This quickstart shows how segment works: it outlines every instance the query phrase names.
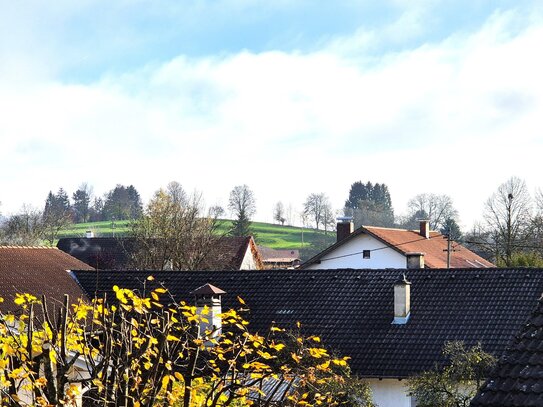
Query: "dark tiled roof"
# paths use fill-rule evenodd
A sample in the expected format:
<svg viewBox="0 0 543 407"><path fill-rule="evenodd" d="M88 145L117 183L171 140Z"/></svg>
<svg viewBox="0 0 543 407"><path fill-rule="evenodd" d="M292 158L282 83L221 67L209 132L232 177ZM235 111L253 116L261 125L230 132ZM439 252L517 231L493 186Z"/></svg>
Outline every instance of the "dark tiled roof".
<svg viewBox="0 0 543 407"><path fill-rule="evenodd" d="M109 292L114 284L126 288L140 289L150 273L156 278L147 284L165 283L177 300L194 301L189 292L209 282L228 293L222 297L224 309L239 306L236 296L243 298L250 309L249 320L254 331L265 332L273 321L284 327L292 326L296 321L301 321L306 332L320 335L326 345L352 358L351 365L354 371L367 377L404 377L433 367L435 362L442 360L441 351L445 341L461 340L472 346L481 341L485 350L497 355L501 354L517 329L522 325L543 290L543 270L485 269L464 269L431 271L427 270L309 270L174 272L75 272L82 286L93 296L96 288L101 292ZM393 325L393 284L403 272L411 285L411 317L406 325Z"/></svg>
<svg viewBox="0 0 543 407"><path fill-rule="evenodd" d="M135 250L137 243L135 239L131 238L118 238L96 237L94 238L64 238L59 240L57 247L61 250L77 258L87 264L97 269L106 270L127 270L130 266L130 256ZM201 269L210 269L239 270L241 266L246 252L249 248L257 260L257 265L261 263L253 238L250 235L245 237L221 237L218 242L217 247L213 248L212 253L205 262Z"/></svg>
<svg viewBox="0 0 543 407"><path fill-rule="evenodd" d="M208 257L203 268L209 270L240 270L246 253L247 253L248 249L256 260L257 267L262 268L262 261L256 245L252 236L235 237L225 236L220 238L217 247L213 251L213 256Z"/></svg>
<svg viewBox="0 0 543 407"><path fill-rule="evenodd" d="M43 294L53 301L62 301L64 294L68 294L74 303L80 298L85 298L85 294L77 283L67 271L73 269L93 270L88 265L65 253L55 248L0 246L0 294L5 300L0 306L3 312L15 312L18 308L13 302L16 293L28 293L40 298Z"/></svg>
<svg viewBox="0 0 543 407"><path fill-rule="evenodd" d="M473 400L470 406L477 407L510 407L524 406L543 407L543 300L540 299L528 322L523 326L511 345L500 359L498 364L481 390Z"/></svg>
<svg viewBox="0 0 543 407"><path fill-rule="evenodd" d="M403 255L413 252L419 252L424 253L425 267L430 268L445 268L447 265L447 241L444 235L434 231L430 232L430 238L428 239L420 235L419 231L415 230L411 230L366 226L362 226L345 238L336 243L302 264L301 268L316 263L325 256L352 239L362 234L367 234L374 237ZM451 256L451 268L475 268L494 267L494 265L458 243L453 243L452 247L454 251Z"/></svg>
<svg viewBox="0 0 543 407"><path fill-rule="evenodd" d="M135 247L135 240L127 238L99 237L91 238L63 238L58 240L57 247L61 250L89 265L97 269L109 269L122 270L128 267L130 257L129 252Z"/></svg>

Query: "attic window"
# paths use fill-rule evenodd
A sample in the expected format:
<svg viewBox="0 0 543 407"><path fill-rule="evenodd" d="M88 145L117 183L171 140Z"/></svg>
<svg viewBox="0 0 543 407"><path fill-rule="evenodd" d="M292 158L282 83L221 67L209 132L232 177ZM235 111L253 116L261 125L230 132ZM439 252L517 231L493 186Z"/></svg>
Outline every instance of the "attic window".
<svg viewBox="0 0 543 407"><path fill-rule="evenodd" d="M370 255L371 251L369 250L363 250L363 259L370 259Z"/></svg>

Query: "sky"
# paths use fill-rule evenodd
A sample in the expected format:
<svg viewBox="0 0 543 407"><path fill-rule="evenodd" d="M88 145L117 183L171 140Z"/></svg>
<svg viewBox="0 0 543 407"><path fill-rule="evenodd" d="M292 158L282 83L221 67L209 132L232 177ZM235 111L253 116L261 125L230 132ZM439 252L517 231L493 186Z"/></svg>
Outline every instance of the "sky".
<svg viewBox="0 0 543 407"><path fill-rule="evenodd" d="M72 194L83 181L93 186L96 195L102 195L117 184L135 185L146 202L157 189L176 179L188 191L201 191L207 204L227 207L229 192L236 185L247 184L255 194L257 206L256 221L273 221L273 205L280 200L296 214L309 193L326 193L337 211L344 205L351 184L357 180L385 183L389 188L396 214L406 213L408 200L421 192L451 195L465 230L481 219L485 200L512 175L524 179L532 193L543 187L540 169L543 149L543 2L519 0L409 0L262 1L236 0L133 1L57 0L53 2L0 0L0 212L5 215L15 212L24 204L42 207L48 192L62 187Z"/></svg>

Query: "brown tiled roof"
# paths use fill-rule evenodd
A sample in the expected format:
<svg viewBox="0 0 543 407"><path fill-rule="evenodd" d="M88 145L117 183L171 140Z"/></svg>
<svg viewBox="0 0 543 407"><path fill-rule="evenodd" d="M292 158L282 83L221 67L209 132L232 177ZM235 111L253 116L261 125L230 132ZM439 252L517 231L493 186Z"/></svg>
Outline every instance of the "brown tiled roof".
<svg viewBox="0 0 543 407"><path fill-rule="evenodd" d="M420 235L419 230L412 230L387 228L368 226L362 226L356 230L344 239L337 242L312 258L302 265L301 268L317 262L324 256L355 237L361 234L367 234L374 237L398 252L404 255L415 252L424 253L425 268L445 268L447 265L447 240L445 236L437 232L431 231L428 239ZM479 268L494 267L494 265L471 251L459 243L453 242L451 248L454 250L451 255L451 268Z"/></svg>
<svg viewBox="0 0 543 407"><path fill-rule="evenodd" d="M256 245L252 236L235 237L225 236L218 240L217 247L213 249L213 254L206 259L202 269L213 270L239 270L241 266L246 252L250 248L252 255L256 258L257 269L263 269L262 261Z"/></svg>
<svg viewBox="0 0 543 407"><path fill-rule="evenodd" d="M86 298L84 292L73 278L68 271L74 269L93 270L93 268L56 248L0 246L0 295L5 301L0 305L0 309L5 312L12 312L17 310L17 306L13 302L16 293L28 293L40 298L43 294L52 301L62 301L64 294L68 294L73 302L80 298Z"/></svg>

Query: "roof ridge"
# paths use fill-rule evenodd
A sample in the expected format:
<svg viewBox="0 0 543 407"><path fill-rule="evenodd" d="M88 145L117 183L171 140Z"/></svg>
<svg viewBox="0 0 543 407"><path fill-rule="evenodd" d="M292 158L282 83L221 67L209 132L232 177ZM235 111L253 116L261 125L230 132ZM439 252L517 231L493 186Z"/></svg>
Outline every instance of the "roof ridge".
<svg viewBox="0 0 543 407"><path fill-rule="evenodd" d="M49 249L60 250L56 247L46 246L37 246L17 245L0 245L0 249Z"/></svg>

